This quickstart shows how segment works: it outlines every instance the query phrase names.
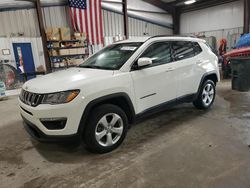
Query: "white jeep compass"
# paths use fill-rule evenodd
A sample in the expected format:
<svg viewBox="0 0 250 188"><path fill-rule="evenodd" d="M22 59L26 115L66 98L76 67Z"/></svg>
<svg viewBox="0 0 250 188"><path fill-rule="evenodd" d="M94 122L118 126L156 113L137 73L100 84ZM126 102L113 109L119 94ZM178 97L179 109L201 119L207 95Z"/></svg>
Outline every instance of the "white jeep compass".
<svg viewBox="0 0 250 188"><path fill-rule="evenodd" d="M19 98L21 114L24 121L24 126L31 136L40 141L55 141L73 138L82 138L89 150L93 152L103 153L108 152L118 147L125 138L129 124L133 123L136 119L144 115L164 109L175 104L186 102L193 102L194 106L200 109L209 109L215 100L215 88L216 84L219 80L218 60L216 56L207 45L204 40L189 37L159 36L137 40L129 40L116 43L109 46L100 51L89 58L82 64L78 67L49 74L29 81L24 84Z"/></svg>

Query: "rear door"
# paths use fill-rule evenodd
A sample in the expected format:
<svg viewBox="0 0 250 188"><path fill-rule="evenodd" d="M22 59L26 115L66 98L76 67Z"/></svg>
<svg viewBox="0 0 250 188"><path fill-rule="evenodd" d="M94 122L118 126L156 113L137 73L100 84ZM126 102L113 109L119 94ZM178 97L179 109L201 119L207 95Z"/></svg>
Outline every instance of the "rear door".
<svg viewBox="0 0 250 188"><path fill-rule="evenodd" d="M203 61L202 58L201 54L202 50L198 43L197 42L185 41L174 41L172 44L173 51L174 57L173 57L175 62L174 62L176 81L177 98L180 97L192 94L194 94L197 92L200 81L202 74L202 68L198 65Z"/></svg>

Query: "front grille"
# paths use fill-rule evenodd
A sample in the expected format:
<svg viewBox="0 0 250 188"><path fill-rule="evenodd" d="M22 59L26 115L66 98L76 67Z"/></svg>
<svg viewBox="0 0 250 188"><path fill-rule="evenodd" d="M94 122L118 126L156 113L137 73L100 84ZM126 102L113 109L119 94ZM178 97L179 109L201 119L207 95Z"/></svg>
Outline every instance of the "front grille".
<svg viewBox="0 0 250 188"><path fill-rule="evenodd" d="M24 90L22 90L20 96L20 100L24 103L30 106L33 106L34 107L40 104L41 104L42 98L43 100L43 95L41 94L32 93Z"/></svg>

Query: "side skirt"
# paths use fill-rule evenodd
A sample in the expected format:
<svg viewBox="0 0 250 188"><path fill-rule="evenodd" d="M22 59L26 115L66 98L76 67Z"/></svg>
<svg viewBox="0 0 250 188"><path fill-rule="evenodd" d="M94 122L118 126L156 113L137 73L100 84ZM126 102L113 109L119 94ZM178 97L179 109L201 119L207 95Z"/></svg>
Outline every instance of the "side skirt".
<svg viewBox="0 0 250 188"><path fill-rule="evenodd" d="M196 99L197 95L196 92L195 94L191 94L180 97L164 103L158 105L145 110L144 111L140 113L135 116L135 122L140 120L149 116L166 110L176 105L184 103L188 103L192 102Z"/></svg>

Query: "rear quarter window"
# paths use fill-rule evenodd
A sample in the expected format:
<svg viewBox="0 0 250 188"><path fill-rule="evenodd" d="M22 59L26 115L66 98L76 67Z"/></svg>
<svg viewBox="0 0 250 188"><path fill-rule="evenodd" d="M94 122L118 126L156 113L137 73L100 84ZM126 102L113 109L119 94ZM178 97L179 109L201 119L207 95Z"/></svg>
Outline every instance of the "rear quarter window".
<svg viewBox="0 0 250 188"><path fill-rule="evenodd" d="M193 57L201 53L202 51L201 47L200 46L197 42L185 41L177 41L173 42L173 51L175 60L181 60Z"/></svg>

